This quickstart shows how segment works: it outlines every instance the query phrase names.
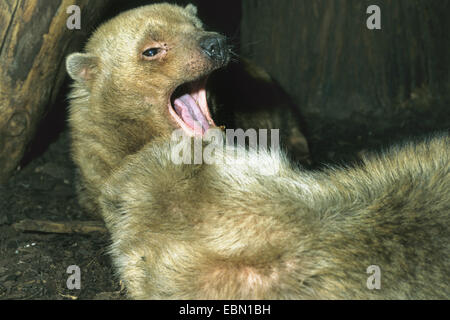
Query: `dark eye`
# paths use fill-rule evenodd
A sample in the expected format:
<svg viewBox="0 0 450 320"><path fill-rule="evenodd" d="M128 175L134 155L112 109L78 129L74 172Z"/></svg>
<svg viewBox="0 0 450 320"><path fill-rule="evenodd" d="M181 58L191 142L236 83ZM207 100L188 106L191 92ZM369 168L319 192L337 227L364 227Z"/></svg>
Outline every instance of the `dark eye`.
<svg viewBox="0 0 450 320"><path fill-rule="evenodd" d="M147 57L153 57L157 55L159 52L160 54L161 49L159 48L152 48L145 50L143 53L144 56Z"/></svg>

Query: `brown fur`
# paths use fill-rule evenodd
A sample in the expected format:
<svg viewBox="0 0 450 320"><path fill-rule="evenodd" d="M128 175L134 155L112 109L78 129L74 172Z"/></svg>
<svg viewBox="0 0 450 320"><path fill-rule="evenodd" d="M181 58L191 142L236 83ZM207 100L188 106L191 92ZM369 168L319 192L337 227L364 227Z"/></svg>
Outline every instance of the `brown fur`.
<svg viewBox="0 0 450 320"><path fill-rule="evenodd" d="M196 8L190 4L185 8L167 4L156 4L142 7L123 13L104 24L96 31L87 44L84 53L76 53L69 56L66 63L68 73L75 81L71 95L70 120L73 158L78 168L77 185L80 204L90 212L98 212L98 195L104 180L115 170L127 161L126 157L135 153L155 137L168 137L178 126L169 116L167 103L172 92L179 85L209 74L219 66L211 62L199 49L199 41L203 36L217 34L204 31L201 22L196 16ZM286 141L295 153L299 149L300 158L306 162L309 154L306 140L290 116L286 129ZM224 123L231 126L249 125L243 129L269 124L267 128L278 128L283 124L270 120L278 118L267 112L258 116L254 113L253 120L229 122ZM144 49L153 46L159 46L167 50L167 54L156 61L144 61L140 55ZM211 111L221 110L227 115L238 114L242 107L241 103L237 108L215 108ZM257 81L268 76L258 71L259 75L247 76L247 80ZM285 97L278 94L275 103L283 105ZM214 117L219 126L225 116ZM267 91L270 83L263 91ZM228 95L236 95L235 91Z"/></svg>
<svg viewBox="0 0 450 320"><path fill-rule="evenodd" d="M72 94L70 122L73 141L73 155L80 172L79 179L80 202L91 211L97 211L99 205L112 236L111 254L118 271L133 298L252 299L429 298L449 298L449 174L449 137L445 136L391 150L383 155L367 158L363 166L347 169L328 169L321 172L307 172L293 168L282 154L249 153L253 162L206 165L175 165L170 160L169 136L178 126L168 115L167 102L171 93L178 85L209 74L218 67L199 52L199 39L208 33L203 30L192 5L185 8L164 4L143 7L124 13L100 27L89 41L84 54L76 53L67 58L67 70L75 82ZM273 128L273 123L265 124L272 114L253 110L236 114L233 124ZM371 265L381 266L382 290L368 290L366 268ZM168 53L149 64L139 55L146 47L159 45ZM273 176L262 175L258 169L279 166L281 171ZM294 132L289 138L303 137ZM220 115L225 109L214 109Z"/></svg>
<svg viewBox="0 0 450 320"><path fill-rule="evenodd" d="M447 134L431 139L394 148L383 154L366 157L361 165L351 168L331 168L318 172L309 172L293 168L282 154L274 154L249 152L249 160L258 157L257 161L231 162L214 165L176 165L170 160L170 144L159 141L148 145L108 180L103 191L102 205L112 237L111 253L121 279L125 282L132 298L142 299L450 299L450 139ZM381 268L381 290L368 290L366 268L374 264ZM278 174L270 176L260 174L258 168L280 167Z"/></svg>
<svg viewBox="0 0 450 320"><path fill-rule="evenodd" d="M135 153L154 137L169 136L177 126L169 117L167 105L170 95L178 85L193 80L209 73L217 67L199 50L199 39L209 33L203 31L201 22L195 15L195 7L189 5L186 9L168 4L160 4L147 6L125 12L100 27L90 39L83 54L73 54L67 58L67 69L72 78L76 80L71 96L70 123L73 142L72 147L73 157L80 171L78 187L81 204L92 212L97 211L97 198L102 184L107 176L124 161L128 155ZM140 55L145 48L156 46L166 48L167 54L156 61L144 61Z"/></svg>

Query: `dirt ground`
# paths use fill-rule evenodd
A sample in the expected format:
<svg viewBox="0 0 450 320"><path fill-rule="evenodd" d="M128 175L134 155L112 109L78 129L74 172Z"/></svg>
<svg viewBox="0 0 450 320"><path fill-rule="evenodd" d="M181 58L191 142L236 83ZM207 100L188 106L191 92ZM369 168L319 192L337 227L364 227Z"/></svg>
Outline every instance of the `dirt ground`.
<svg viewBox="0 0 450 320"><path fill-rule="evenodd" d="M108 244L108 236L103 234L80 235L76 234L51 234L16 231L11 224L24 219L48 220L53 221L91 220L89 216L84 213L77 204L73 183L74 168L69 156L69 139L66 130L45 152L44 154L16 172L7 185L0 190L0 299L84 299L105 298L121 298L119 281L114 276L110 261L105 251ZM73 264L79 266L81 271L81 290L67 290L66 282L69 276L66 269Z"/></svg>
<svg viewBox="0 0 450 320"><path fill-rule="evenodd" d="M107 234L59 234L28 232L21 232L14 229L13 224L24 219L59 221L92 220L78 205L74 188L74 166L70 158L68 131L65 124L67 103L62 92L62 97L40 129L29 153L23 164L15 173L6 185L0 187L0 299L126 299L118 279L115 275L107 251L109 239ZM356 120L336 122L333 127L328 125L316 130L310 130L308 137L314 159L317 164L342 162L358 158L358 153L364 149L377 149L398 139L450 128L450 119L447 105L442 103L442 109L434 109L432 114L410 114L401 121L395 119L391 123L389 130L369 132L371 120L362 118ZM67 268L72 265L80 266L81 273L81 289L68 290L66 283L68 277ZM360 128L361 135L355 134L355 128Z"/></svg>

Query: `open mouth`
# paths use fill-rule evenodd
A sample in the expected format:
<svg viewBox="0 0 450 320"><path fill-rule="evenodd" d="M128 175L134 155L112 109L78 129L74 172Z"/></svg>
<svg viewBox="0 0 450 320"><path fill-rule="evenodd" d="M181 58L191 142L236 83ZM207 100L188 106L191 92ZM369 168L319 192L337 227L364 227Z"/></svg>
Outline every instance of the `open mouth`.
<svg viewBox="0 0 450 320"><path fill-rule="evenodd" d="M206 96L206 78L202 78L202 79L184 84L178 87L171 96L169 103L169 112L170 114L181 128L190 136L203 136L208 129L216 126L210 115L209 109Z"/></svg>

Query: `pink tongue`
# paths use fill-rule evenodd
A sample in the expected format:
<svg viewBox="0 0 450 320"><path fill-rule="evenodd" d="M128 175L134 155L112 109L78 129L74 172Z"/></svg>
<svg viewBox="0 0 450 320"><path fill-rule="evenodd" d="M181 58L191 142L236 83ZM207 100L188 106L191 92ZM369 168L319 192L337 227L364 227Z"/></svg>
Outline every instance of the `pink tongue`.
<svg viewBox="0 0 450 320"><path fill-rule="evenodd" d="M202 134L209 129L210 125L201 111L198 105L191 95L186 94L181 97L175 100L174 103L175 110L177 113L186 124L198 134ZM197 124L194 123L197 122Z"/></svg>

